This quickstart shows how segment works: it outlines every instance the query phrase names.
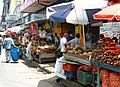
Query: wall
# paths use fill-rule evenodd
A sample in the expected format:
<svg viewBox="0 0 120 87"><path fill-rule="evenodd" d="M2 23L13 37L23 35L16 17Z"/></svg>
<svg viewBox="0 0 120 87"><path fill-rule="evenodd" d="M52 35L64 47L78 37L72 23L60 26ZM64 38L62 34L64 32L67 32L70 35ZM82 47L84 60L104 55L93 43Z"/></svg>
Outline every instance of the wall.
<svg viewBox="0 0 120 87"><path fill-rule="evenodd" d="M13 13L17 5L16 6L16 0L11 0L10 7L10 15L13 15ZM17 0L17 1L21 1L22 4L24 0Z"/></svg>

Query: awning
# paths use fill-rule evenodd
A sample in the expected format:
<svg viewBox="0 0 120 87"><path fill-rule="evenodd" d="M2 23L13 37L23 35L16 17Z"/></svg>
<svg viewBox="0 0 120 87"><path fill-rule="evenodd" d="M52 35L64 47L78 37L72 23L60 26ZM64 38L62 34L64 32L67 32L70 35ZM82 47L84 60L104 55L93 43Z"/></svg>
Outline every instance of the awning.
<svg viewBox="0 0 120 87"><path fill-rule="evenodd" d="M22 5L21 3L20 10L21 12L26 13L33 13L39 10L48 6L54 2L54 0L26 0Z"/></svg>
<svg viewBox="0 0 120 87"><path fill-rule="evenodd" d="M69 2L56 5L55 5L48 7L47 7L46 11L47 19L49 19L53 21L54 22L66 22L74 24L86 24L90 23L99 22L98 20L93 19L92 15L97 12L101 10L100 9L107 6L107 1L101 0L77 0Z"/></svg>
<svg viewBox="0 0 120 87"><path fill-rule="evenodd" d="M5 32L9 31L19 33L21 29L22 30L23 30L21 26L13 26L15 27L8 28Z"/></svg>

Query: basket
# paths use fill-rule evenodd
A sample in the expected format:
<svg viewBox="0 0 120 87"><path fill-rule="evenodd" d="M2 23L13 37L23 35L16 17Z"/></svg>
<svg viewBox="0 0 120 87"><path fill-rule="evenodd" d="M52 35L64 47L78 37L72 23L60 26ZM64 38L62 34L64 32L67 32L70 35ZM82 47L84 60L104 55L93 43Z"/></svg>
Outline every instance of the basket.
<svg viewBox="0 0 120 87"><path fill-rule="evenodd" d="M77 71L79 67L78 65L68 64L63 64L63 70L69 71L73 71L77 72Z"/></svg>
<svg viewBox="0 0 120 87"><path fill-rule="evenodd" d="M93 76L92 72L85 72L81 70L78 70L77 72L77 76L78 82L79 82L85 85L92 84L93 82Z"/></svg>
<svg viewBox="0 0 120 87"><path fill-rule="evenodd" d="M77 76L76 72L77 73L78 72L72 71L68 71L64 70L64 75L70 79L76 78Z"/></svg>

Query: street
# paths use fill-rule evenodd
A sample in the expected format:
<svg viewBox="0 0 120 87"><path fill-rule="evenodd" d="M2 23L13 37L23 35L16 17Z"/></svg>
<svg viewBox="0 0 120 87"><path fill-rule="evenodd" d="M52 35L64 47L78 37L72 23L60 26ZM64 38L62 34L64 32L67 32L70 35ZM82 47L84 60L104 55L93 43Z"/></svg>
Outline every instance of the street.
<svg viewBox="0 0 120 87"><path fill-rule="evenodd" d="M46 72L38 70L40 71L37 71L37 68L29 67L28 67L23 60L19 60L18 63L0 63L0 87L37 87L38 84L40 80L42 80L50 78L54 76L54 73L47 74Z"/></svg>
<svg viewBox="0 0 120 87"><path fill-rule="evenodd" d="M77 82L68 80L67 78L67 80L61 79L60 83L56 82L57 77L54 72L55 66L55 60L54 62L50 62L42 63L40 64L34 61L30 62L31 61L26 61L20 58L17 62L10 61L12 62L8 63L5 63L5 51L6 50L2 49L2 54L0 56L0 87L90 87L88 86L84 86ZM36 69L36 66L40 66L38 67Z"/></svg>

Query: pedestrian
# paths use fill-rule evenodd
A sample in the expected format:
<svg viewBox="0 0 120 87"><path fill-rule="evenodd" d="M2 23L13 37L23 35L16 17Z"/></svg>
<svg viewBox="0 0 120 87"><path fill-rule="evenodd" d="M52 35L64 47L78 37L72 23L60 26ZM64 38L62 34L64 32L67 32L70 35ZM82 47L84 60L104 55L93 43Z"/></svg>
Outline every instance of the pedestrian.
<svg viewBox="0 0 120 87"><path fill-rule="evenodd" d="M0 54L1 56L2 49L3 39L1 34L0 36Z"/></svg>
<svg viewBox="0 0 120 87"><path fill-rule="evenodd" d="M9 36L11 35L6 35L6 37L3 42L3 48L5 48L5 53L6 59L6 63L10 62L11 58L11 48L14 47L15 47L13 39Z"/></svg>
<svg viewBox="0 0 120 87"><path fill-rule="evenodd" d="M62 53L66 53L67 49L67 45L68 33L64 33L64 35L61 39L60 44L61 52L61 56L64 54Z"/></svg>
<svg viewBox="0 0 120 87"><path fill-rule="evenodd" d="M67 45L71 45L69 46L75 45L73 46L77 45L80 45L82 48L82 44L79 38L80 38L80 34L78 33L76 33L76 37L68 42Z"/></svg>

